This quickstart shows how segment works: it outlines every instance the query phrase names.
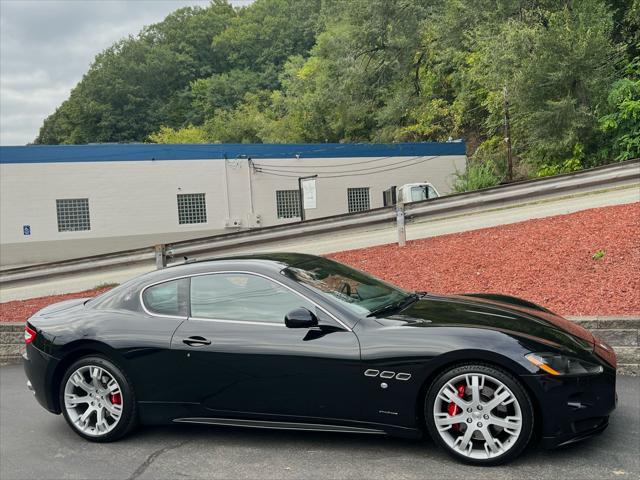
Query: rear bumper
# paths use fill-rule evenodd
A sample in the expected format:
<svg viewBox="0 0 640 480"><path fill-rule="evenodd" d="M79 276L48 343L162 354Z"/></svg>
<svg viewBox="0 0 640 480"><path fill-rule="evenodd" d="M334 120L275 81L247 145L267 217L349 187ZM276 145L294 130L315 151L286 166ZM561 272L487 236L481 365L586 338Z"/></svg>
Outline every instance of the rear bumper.
<svg viewBox="0 0 640 480"><path fill-rule="evenodd" d="M576 442L598 434L605 430L608 425L610 415L616 407L617 402L615 370L607 369L601 375L568 377L564 378L547 375L540 375L524 376L523 379L534 393L538 403L537 415L541 422L541 445L546 448L554 448Z"/></svg>
<svg viewBox="0 0 640 480"><path fill-rule="evenodd" d="M58 402L53 387L53 379L58 360L51 356L39 350L29 343L23 356L23 365L27 380L27 387L34 395L36 399L44 408L53 413L58 414L60 413Z"/></svg>

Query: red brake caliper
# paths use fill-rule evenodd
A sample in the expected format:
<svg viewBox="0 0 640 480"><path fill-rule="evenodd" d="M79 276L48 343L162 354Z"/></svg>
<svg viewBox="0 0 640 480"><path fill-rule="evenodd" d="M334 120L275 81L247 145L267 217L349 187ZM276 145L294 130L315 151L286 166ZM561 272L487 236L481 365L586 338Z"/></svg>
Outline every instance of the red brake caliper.
<svg viewBox="0 0 640 480"><path fill-rule="evenodd" d="M121 397L120 393L114 393L110 394L110 400L113 405L117 405L121 404Z"/></svg>
<svg viewBox="0 0 640 480"><path fill-rule="evenodd" d="M460 411L460 407L457 406L454 402L450 402L447 407L447 411L450 416L454 416ZM461 384L456 387L458 394L457 392L458 397L463 398L465 393L465 384ZM460 424L453 424L452 427L454 430L458 430L460 428Z"/></svg>

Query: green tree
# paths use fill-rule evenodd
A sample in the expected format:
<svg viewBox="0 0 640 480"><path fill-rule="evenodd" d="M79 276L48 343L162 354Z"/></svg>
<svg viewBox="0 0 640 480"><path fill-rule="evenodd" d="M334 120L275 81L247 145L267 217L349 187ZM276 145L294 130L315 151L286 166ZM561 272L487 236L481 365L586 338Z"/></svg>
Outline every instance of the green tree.
<svg viewBox="0 0 640 480"><path fill-rule="evenodd" d="M603 131L610 134L613 140L612 156L621 161L640 157L640 56L627 66L627 75L614 83L608 97L609 106L613 112L600 118L600 124Z"/></svg>
<svg viewBox="0 0 640 480"><path fill-rule="evenodd" d="M178 127L186 123L191 104L189 92L190 82L204 75L210 75L221 62L221 57L211 46L211 38L225 29L234 14L232 7L225 1L214 0L208 8L183 8L169 15L164 21L146 28L137 36L122 40L98 55L90 68L65 102L53 115L46 119L35 143L69 143L141 141L162 125Z"/></svg>
<svg viewBox="0 0 640 480"><path fill-rule="evenodd" d="M321 0L257 0L248 7L239 10L226 29L213 37L212 46L224 59L223 71L235 69L248 70L260 74L262 84L269 88L278 88L279 71L290 55L305 54L314 44L318 26Z"/></svg>
<svg viewBox="0 0 640 480"><path fill-rule="evenodd" d="M638 156L638 61L640 38L640 0L257 0L247 7L234 8L224 0L214 0L205 8L182 8L156 24L100 53L70 96L43 124L37 143L69 143L146 141L163 142L384 142L465 140L470 158L468 172L460 172L457 188L462 190L495 184L505 180L504 93L506 87L511 121L511 137L518 178L558 173Z"/></svg>

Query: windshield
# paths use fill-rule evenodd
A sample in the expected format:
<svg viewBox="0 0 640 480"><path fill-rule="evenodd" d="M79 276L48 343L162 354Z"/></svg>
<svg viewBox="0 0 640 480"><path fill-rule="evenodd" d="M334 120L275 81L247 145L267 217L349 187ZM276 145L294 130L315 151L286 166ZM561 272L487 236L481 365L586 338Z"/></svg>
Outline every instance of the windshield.
<svg viewBox="0 0 640 480"><path fill-rule="evenodd" d="M315 257L284 269L282 273L292 279L313 289L323 295L339 302L357 314L368 315L383 310L390 306L399 305L412 296L408 293L360 271L325 258Z"/></svg>

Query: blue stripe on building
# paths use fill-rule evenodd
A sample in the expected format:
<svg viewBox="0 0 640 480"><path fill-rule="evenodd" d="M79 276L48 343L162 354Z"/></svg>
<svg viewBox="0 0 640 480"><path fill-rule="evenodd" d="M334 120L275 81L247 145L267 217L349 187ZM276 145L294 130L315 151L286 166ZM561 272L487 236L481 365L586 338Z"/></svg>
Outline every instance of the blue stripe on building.
<svg viewBox="0 0 640 480"><path fill-rule="evenodd" d="M332 158L422 156L465 155L465 146L463 142L426 142L420 143L376 144L367 143L323 144L185 144L175 145L153 144L105 144L4 146L0 147L0 164L98 162L129 161L229 159L241 158L264 159L290 159L299 156L303 158Z"/></svg>

